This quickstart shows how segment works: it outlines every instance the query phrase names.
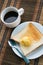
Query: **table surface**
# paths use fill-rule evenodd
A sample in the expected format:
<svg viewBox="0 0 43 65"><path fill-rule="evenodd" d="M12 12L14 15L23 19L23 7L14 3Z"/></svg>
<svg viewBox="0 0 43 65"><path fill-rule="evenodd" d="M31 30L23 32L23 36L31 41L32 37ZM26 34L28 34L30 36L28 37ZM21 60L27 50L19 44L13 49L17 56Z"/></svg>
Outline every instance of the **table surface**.
<svg viewBox="0 0 43 65"><path fill-rule="evenodd" d="M0 0L0 14L1 12L4 8L5 8L9 6L14 6L18 8L18 9L22 7L23 9L24 7L25 12L24 13L21 17L21 22L29 21L33 21L40 22L42 23L43 19L43 0ZM14 53L10 47L7 42L9 39L12 32L14 28L12 29L6 27L1 21L0 19L0 65L25 65L27 64L23 61L24 60L20 58ZM43 65L43 56L42 56L38 58L33 60L30 60L30 64L27 65Z"/></svg>

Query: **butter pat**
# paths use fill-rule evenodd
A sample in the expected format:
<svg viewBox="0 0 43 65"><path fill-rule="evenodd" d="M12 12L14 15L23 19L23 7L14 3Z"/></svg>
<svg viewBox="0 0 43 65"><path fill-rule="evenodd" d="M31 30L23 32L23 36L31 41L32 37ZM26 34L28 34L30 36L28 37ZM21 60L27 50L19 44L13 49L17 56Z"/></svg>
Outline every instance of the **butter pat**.
<svg viewBox="0 0 43 65"><path fill-rule="evenodd" d="M32 42L30 38L31 37L26 36L21 39L21 44L25 46L30 46Z"/></svg>

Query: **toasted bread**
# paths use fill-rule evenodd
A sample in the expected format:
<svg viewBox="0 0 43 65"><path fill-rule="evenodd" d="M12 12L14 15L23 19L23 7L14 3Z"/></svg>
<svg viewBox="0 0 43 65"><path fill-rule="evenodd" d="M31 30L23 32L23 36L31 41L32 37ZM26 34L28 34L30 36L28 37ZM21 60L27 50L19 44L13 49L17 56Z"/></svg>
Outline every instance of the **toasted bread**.
<svg viewBox="0 0 43 65"><path fill-rule="evenodd" d="M24 54L25 55L29 54L31 52L41 45L43 44L43 37L41 33L36 27L37 26L35 26L31 23L29 23L22 31L15 35L16 36L11 37L11 39L13 39L18 42L20 43L20 45L21 49Z"/></svg>

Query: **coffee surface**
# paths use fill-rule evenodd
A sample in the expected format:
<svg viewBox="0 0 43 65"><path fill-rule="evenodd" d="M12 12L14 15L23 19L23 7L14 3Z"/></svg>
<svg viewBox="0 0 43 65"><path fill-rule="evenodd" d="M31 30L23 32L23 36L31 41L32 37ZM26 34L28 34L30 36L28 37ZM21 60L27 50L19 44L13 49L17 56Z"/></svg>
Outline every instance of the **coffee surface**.
<svg viewBox="0 0 43 65"><path fill-rule="evenodd" d="M14 22L17 18L18 17L18 13L14 11L9 11L11 12L6 13L4 17L4 21L8 23Z"/></svg>

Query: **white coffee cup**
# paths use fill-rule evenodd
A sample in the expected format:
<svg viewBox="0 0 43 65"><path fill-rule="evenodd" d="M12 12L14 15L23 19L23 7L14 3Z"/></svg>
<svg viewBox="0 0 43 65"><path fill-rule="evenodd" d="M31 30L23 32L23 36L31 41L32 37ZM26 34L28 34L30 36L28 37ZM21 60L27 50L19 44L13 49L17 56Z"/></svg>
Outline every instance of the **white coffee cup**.
<svg viewBox="0 0 43 65"><path fill-rule="evenodd" d="M8 27L13 28L17 26L21 21L21 16L24 12L24 9L22 8L18 9L15 7L10 6L10 7L5 8L1 13L1 16L0 17L3 23ZM4 17L6 13L11 12L9 11L14 11L18 13L18 16L16 20L12 22L8 23L4 21Z"/></svg>

